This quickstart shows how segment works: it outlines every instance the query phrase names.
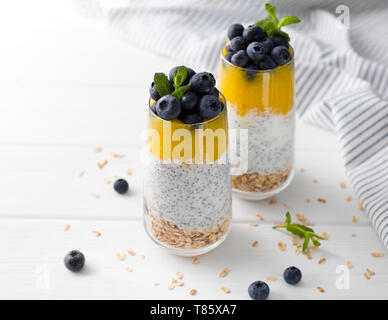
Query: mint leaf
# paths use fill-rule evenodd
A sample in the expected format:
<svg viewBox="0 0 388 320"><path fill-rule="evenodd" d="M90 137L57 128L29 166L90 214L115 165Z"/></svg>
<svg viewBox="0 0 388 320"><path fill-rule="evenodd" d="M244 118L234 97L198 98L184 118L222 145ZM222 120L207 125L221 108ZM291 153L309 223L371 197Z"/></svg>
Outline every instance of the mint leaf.
<svg viewBox="0 0 388 320"><path fill-rule="evenodd" d="M271 29L276 29L276 27L277 27L273 21L273 20L271 16L268 16L268 17L255 23L256 25L260 27L266 32Z"/></svg>
<svg viewBox="0 0 388 320"><path fill-rule="evenodd" d="M187 71L186 67L182 66L180 66L177 71L173 76L173 79L175 87L176 88L180 87L184 82L186 79L188 75L188 71Z"/></svg>
<svg viewBox="0 0 388 320"><path fill-rule="evenodd" d="M175 89L173 93L171 94L178 99L180 99L190 86L190 84L187 84L189 85L178 87L180 88Z"/></svg>
<svg viewBox="0 0 388 320"><path fill-rule="evenodd" d="M288 34L287 33L275 28L276 29L272 29L267 32L268 36L279 35L283 36L284 37L289 41L290 41L290 38Z"/></svg>
<svg viewBox="0 0 388 320"><path fill-rule="evenodd" d="M155 73L154 76L154 81L155 87L157 91L161 97L172 93L174 89L172 85L167 76L163 73Z"/></svg>
<svg viewBox="0 0 388 320"><path fill-rule="evenodd" d="M278 27L279 29L284 26L301 22L301 20L295 16L283 16L278 24Z"/></svg>
<svg viewBox="0 0 388 320"><path fill-rule="evenodd" d="M270 4L271 3L266 3L265 6L266 11L267 11L272 18L274 23L277 25L278 25L278 20L276 16L276 8L275 6Z"/></svg>
<svg viewBox="0 0 388 320"><path fill-rule="evenodd" d="M288 231L295 235L299 236L305 239L303 245L303 252L305 252L308 248L310 240L311 240L314 246L320 246L320 242L316 239L319 239L324 240L324 238L316 234L315 234L313 229L300 224L292 224L291 221L291 216L289 212L287 212L286 215L286 219L285 224L277 225L273 227L275 229L280 228L284 228Z"/></svg>

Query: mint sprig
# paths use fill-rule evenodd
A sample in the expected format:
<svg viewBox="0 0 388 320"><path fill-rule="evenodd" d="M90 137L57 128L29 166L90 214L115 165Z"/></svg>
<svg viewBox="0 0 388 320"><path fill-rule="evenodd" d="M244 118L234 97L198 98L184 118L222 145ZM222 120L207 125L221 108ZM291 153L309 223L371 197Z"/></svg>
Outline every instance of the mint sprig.
<svg viewBox="0 0 388 320"><path fill-rule="evenodd" d="M180 66L177 71L173 76L173 80L175 88L175 91L172 84L164 73L154 73L154 84L157 91L161 97L170 94L174 96L179 100L187 90L189 88L190 84L183 86L182 85L186 79L188 75L188 71L186 67Z"/></svg>
<svg viewBox="0 0 388 320"><path fill-rule="evenodd" d="M304 253L308 248L310 241L311 240L314 246L318 247L321 243L317 239L324 240L326 239L316 234L313 229L300 224L292 224L291 221L291 216L289 212L287 212L286 215L286 220L284 224L273 226L274 229L283 228L295 235L299 236L303 238L304 238L303 248L302 248Z"/></svg>
<svg viewBox="0 0 388 320"><path fill-rule="evenodd" d="M284 37L290 42L290 36L285 32L280 29L287 25L299 23L301 20L295 16L283 16L280 20L276 16L276 7L270 3L266 3L265 8L269 15L268 17L255 23L255 24L259 26L266 32L268 36L276 35L280 35Z"/></svg>

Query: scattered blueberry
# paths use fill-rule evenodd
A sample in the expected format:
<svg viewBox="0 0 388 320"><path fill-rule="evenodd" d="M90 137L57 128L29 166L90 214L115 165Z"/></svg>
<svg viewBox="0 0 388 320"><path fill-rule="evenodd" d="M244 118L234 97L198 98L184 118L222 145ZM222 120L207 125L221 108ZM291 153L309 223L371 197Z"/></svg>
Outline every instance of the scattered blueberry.
<svg viewBox="0 0 388 320"><path fill-rule="evenodd" d="M248 288L248 292L250 297L254 300L266 300L269 295L270 291L269 287L265 282L259 281L254 281Z"/></svg>
<svg viewBox="0 0 388 320"><path fill-rule="evenodd" d="M261 70L267 70L276 68L277 65L276 64L272 58L270 56L266 55L263 59L258 62L258 68Z"/></svg>
<svg viewBox="0 0 388 320"><path fill-rule="evenodd" d="M156 114L157 114L156 109L156 102L155 102L150 106L152 107L150 107L153 113Z"/></svg>
<svg viewBox="0 0 388 320"><path fill-rule="evenodd" d="M181 111L182 107L181 102L175 97L169 94L168 94L159 99L156 106L157 115L161 118L165 120L172 120L178 117Z"/></svg>
<svg viewBox="0 0 388 320"><path fill-rule="evenodd" d="M186 67L188 74L182 85L187 85L189 82L191 78L195 73L195 71L193 69ZM172 68L169 73L169 79L173 84L173 75L175 75L180 66L176 66Z"/></svg>
<svg viewBox="0 0 388 320"><path fill-rule="evenodd" d="M231 62L231 59L233 55L233 52L229 52L225 55L225 59L230 62Z"/></svg>
<svg viewBox="0 0 388 320"><path fill-rule="evenodd" d="M215 97L219 97L219 91L215 86L210 93L210 95L214 95Z"/></svg>
<svg viewBox="0 0 388 320"><path fill-rule="evenodd" d="M229 26L227 34L228 34L228 38L231 40L236 37L238 36L242 36L244 29L243 25L239 24L233 24Z"/></svg>
<svg viewBox="0 0 388 320"><path fill-rule="evenodd" d="M271 55L272 59L279 65L283 65L290 61L291 59L291 55L287 47L283 46L277 46L272 50Z"/></svg>
<svg viewBox="0 0 388 320"><path fill-rule="evenodd" d="M233 38L230 43L230 48L235 52L246 49L248 43L247 42L243 37L239 36Z"/></svg>
<svg viewBox="0 0 388 320"><path fill-rule="evenodd" d="M232 56L231 61L234 65L241 67L242 67L246 66L249 62L250 60L248 56L245 51L246 50L240 50Z"/></svg>
<svg viewBox="0 0 388 320"><path fill-rule="evenodd" d="M153 100L157 101L160 97L160 96L155 87L154 82L152 82L150 87L149 90L150 95Z"/></svg>
<svg viewBox="0 0 388 320"><path fill-rule="evenodd" d="M73 250L69 252L69 253L65 255L64 259L64 263L67 269L68 269L73 272L77 272L81 270L84 266L85 262L85 256L80 251L76 250Z"/></svg>
<svg viewBox="0 0 388 320"><path fill-rule="evenodd" d="M199 106L199 112L202 117L207 118L209 119L214 118L221 112L223 108L223 104L218 98L213 95L208 94L210 95L205 95L201 98Z"/></svg>
<svg viewBox="0 0 388 320"><path fill-rule="evenodd" d="M181 98L182 108L187 111L192 110L194 109L198 102L198 96L193 92L191 91L187 91L189 92L184 93L182 97Z"/></svg>
<svg viewBox="0 0 388 320"><path fill-rule="evenodd" d="M201 95L209 94L215 85L215 81L214 76L210 73L206 72L202 72L196 74L190 79L191 89L195 92Z"/></svg>
<svg viewBox="0 0 388 320"><path fill-rule="evenodd" d="M265 34L262 28L256 25L249 25L243 32L243 36L244 38L247 42L260 41L264 40L265 36Z"/></svg>
<svg viewBox="0 0 388 320"><path fill-rule="evenodd" d="M204 120L202 116L200 114L196 113L188 113L183 116L182 121L186 124L193 124L202 123Z"/></svg>
<svg viewBox="0 0 388 320"><path fill-rule="evenodd" d="M114 190L120 194L124 194L128 191L129 187L128 182L124 179L119 179L115 181L114 186Z"/></svg>
<svg viewBox="0 0 388 320"><path fill-rule="evenodd" d="M256 62L257 61L261 60L265 56L267 49L267 48L264 44L264 42L253 42L249 44L247 48L247 54L249 57L251 59Z"/></svg>
<svg viewBox="0 0 388 320"><path fill-rule="evenodd" d="M275 47L276 46L282 45L288 48L289 46L288 39L280 35L274 35L269 38L273 43Z"/></svg>
<svg viewBox="0 0 388 320"><path fill-rule="evenodd" d="M294 285L298 283L301 279L302 278L302 274L300 270L296 267L293 266L286 268L283 274L284 280L289 284Z"/></svg>

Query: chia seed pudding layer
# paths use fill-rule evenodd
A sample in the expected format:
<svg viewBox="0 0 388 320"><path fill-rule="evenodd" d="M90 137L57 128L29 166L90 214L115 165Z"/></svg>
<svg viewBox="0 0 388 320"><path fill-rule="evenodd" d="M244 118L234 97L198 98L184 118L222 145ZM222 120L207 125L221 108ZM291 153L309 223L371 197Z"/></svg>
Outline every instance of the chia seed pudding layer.
<svg viewBox="0 0 388 320"><path fill-rule="evenodd" d="M150 159L145 167L144 174L144 198L146 206L146 213L154 219L167 221L175 225L178 229L202 232L215 227L222 225L226 220L230 220L230 215L232 200L231 191L230 167L227 158L227 152L216 162L211 164L191 164L161 161L150 155Z"/></svg>
<svg viewBox="0 0 388 320"><path fill-rule="evenodd" d="M232 159L236 159L239 163L239 167L231 167L232 187L243 191L262 192L275 189L284 183L287 179L292 169L294 161L295 116L292 109L287 115L279 114L273 114L269 112L259 113L253 110L249 111L245 116L238 115L235 110L236 106L232 104L228 103L229 129L236 129L235 143L230 144ZM244 143L241 139L242 133L239 129L248 129L248 141ZM231 135L235 132L230 131ZM232 163L237 162L232 160Z"/></svg>

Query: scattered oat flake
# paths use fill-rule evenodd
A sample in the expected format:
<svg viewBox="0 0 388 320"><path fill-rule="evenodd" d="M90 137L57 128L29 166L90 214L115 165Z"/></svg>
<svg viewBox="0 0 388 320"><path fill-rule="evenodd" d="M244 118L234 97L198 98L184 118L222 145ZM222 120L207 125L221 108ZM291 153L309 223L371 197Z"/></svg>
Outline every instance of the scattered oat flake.
<svg viewBox="0 0 388 320"><path fill-rule="evenodd" d="M384 254L381 252L373 252L370 254L374 257L384 257Z"/></svg>
<svg viewBox="0 0 388 320"><path fill-rule="evenodd" d="M324 204L325 202L326 204L326 200L322 198L318 198L317 201Z"/></svg>
<svg viewBox="0 0 388 320"><path fill-rule="evenodd" d="M97 165L99 169L100 167L100 169L104 167L108 162L109 161L105 160L102 162L98 162Z"/></svg>
<svg viewBox="0 0 388 320"><path fill-rule="evenodd" d="M64 227L64 231L68 231L70 227L69 223L68 225L67 223Z"/></svg>
<svg viewBox="0 0 388 320"><path fill-rule="evenodd" d="M257 227L258 225L258 223L254 222L249 222L248 225L253 227Z"/></svg>
<svg viewBox="0 0 388 320"><path fill-rule="evenodd" d="M224 268L220 271L219 276L220 277L224 277L229 273L229 269L228 268Z"/></svg>
<svg viewBox="0 0 388 320"><path fill-rule="evenodd" d="M295 251L295 254L298 255L301 253L300 248L297 247Z"/></svg>
<svg viewBox="0 0 388 320"><path fill-rule="evenodd" d="M92 193L92 196L97 199L100 198L100 195L96 193Z"/></svg>
<svg viewBox="0 0 388 320"><path fill-rule="evenodd" d="M192 260L192 264L198 264L199 261L197 257L194 257Z"/></svg>
<svg viewBox="0 0 388 320"><path fill-rule="evenodd" d="M321 237L322 237L326 240L330 239L329 238L329 234L325 232L324 231L321 235Z"/></svg>
<svg viewBox="0 0 388 320"><path fill-rule="evenodd" d="M346 183L342 181L343 182L339 182L341 183L339 184L341 188L346 188Z"/></svg>
<svg viewBox="0 0 388 320"><path fill-rule="evenodd" d="M310 203L311 199L310 201L310 198L306 198L306 203Z"/></svg>
<svg viewBox="0 0 388 320"><path fill-rule="evenodd" d="M357 222L358 220L359 219L355 216L353 216L352 219L353 222Z"/></svg>
<svg viewBox="0 0 388 320"><path fill-rule="evenodd" d="M134 172L130 169L127 169L126 171L127 175L130 175Z"/></svg>
<svg viewBox="0 0 388 320"><path fill-rule="evenodd" d="M349 261L348 262L347 260L346 265L348 269L352 269L353 267L353 263Z"/></svg>
<svg viewBox="0 0 388 320"><path fill-rule="evenodd" d="M181 280L183 278L183 274L181 272L177 272L176 275L179 280Z"/></svg>
<svg viewBox="0 0 388 320"><path fill-rule="evenodd" d="M104 181L106 184L110 184L111 182L112 181L108 179L104 179Z"/></svg>
<svg viewBox="0 0 388 320"><path fill-rule="evenodd" d="M196 289L191 289L189 292L189 294L193 296L194 295L196 295L197 291Z"/></svg>
<svg viewBox="0 0 388 320"><path fill-rule="evenodd" d="M298 245L299 241L298 237L297 236L293 236L292 239L292 243L294 246Z"/></svg>
<svg viewBox="0 0 388 320"><path fill-rule="evenodd" d="M168 288L169 290L173 290L175 288L175 284L174 283L170 283L172 284L169 284Z"/></svg>
<svg viewBox="0 0 388 320"><path fill-rule="evenodd" d="M270 204L275 204L276 202L276 200L272 198L273 199L271 199L267 202Z"/></svg>
<svg viewBox="0 0 388 320"><path fill-rule="evenodd" d="M95 237L100 237L101 236L101 232L97 231L92 231L93 235L97 236Z"/></svg>
<svg viewBox="0 0 388 320"><path fill-rule="evenodd" d="M313 179L312 182L314 183L318 183L318 180L317 179Z"/></svg>
<svg viewBox="0 0 388 320"><path fill-rule="evenodd" d="M359 210L363 211L362 210L364 209L361 203L358 203L357 205Z"/></svg>
<svg viewBox="0 0 388 320"><path fill-rule="evenodd" d="M95 152L101 152L102 150L102 148L98 147L96 147L92 150Z"/></svg>
<svg viewBox="0 0 388 320"><path fill-rule="evenodd" d="M156 282L155 281L154 286L159 286L159 284L160 283Z"/></svg>
<svg viewBox="0 0 388 320"><path fill-rule="evenodd" d="M258 241L253 241L255 242L252 242L251 246L252 244L252 247L257 247L259 245Z"/></svg>
<svg viewBox="0 0 388 320"><path fill-rule="evenodd" d="M307 259L311 260L312 258L311 252L308 250L305 254Z"/></svg>
<svg viewBox="0 0 388 320"><path fill-rule="evenodd" d="M319 286L315 288L320 292L323 293L326 291L321 287Z"/></svg>
<svg viewBox="0 0 388 320"><path fill-rule="evenodd" d="M285 251L287 246L286 243L280 242L278 243L278 247L281 251Z"/></svg>
<svg viewBox="0 0 388 320"><path fill-rule="evenodd" d="M123 154L119 154L112 152L110 152L110 155L113 157L118 158L122 158L125 156Z"/></svg>
<svg viewBox="0 0 388 320"><path fill-rule="evenodd" d="M371 279L371 275L369 273L365 272L364 275L365 279L370 280Z"/></svg>
<svg viewBox="0 0 388 320"><path fill-rule="evenodd" d="M131 256L135 256L136 255L135 251L131 250L128 250L128 252Z"/></svg>
<svg viewBox="0 0 388 320"><path fill-rule="evenodd" d="M122 261L125 260L125 255L121 253L116 253L117 258Z"/></svg>
<svg viewBox="0 0 388 320"><path fill-rule="evenodd" d="M366 271L370 276L374 276L375 274L376 273L367 268Z"/></svg>
<svg viewBox="0 0 388 320"><path fill-rule="evenodd" d="M303 215L301 214L296 214L297 221L298 220L301 222L308 222L309 219Z"/></svg>
<svg viewBox="0 0 388 320"><path fill-rule="evenodd" d="M84 171L81 171L79 175L81 178L84 174Z"/></svg>
<svg viewBox="0 0 388 320"><path fill-rule="evenodd" d="M146 256L142 255L140 256L143 261L145 258L145 257Z"/></svg>
<svg viewBox="0 0 388 320"><path fill-rule="evenodd" d="M348 202L350 202L352 200L352 196L350 195L349 195L344 199Z"/></svg>
<svg viewBox="0 0 388 320"><path fill-rule="evenodd" d="M300 168L300 172L304 172L305 171L304 168Z"/></svg>
<svg viewBox="0 0 388 320"><path fill-rule="evenodd" d="M266 279L269 281L275 281L278 279L275 277L267 277Z"/></svg>
<svg viewBox="0 0 388 320"><path fill-rule="evenodd" d="M130 267L126 267L126 271L128 272L132 272L133 270L134 269Z"/></svg>
<svg viewBox="0 0 388 320"><path fill-rule="evenodd" d="M284 203L283 206L288 209L290 209L290 206L288 204Z"/></svg>
<svg viewBox="0 0 388 320"><path fill-rule="evenodd" d="M221 287L221 289L224 293L228 294L232 291L231 290L225 287Z"/></svg>
<svg viewBox="0 0 388 320"><path fill-rule="evenodd" d="M326 262L326 258L321 258L318 262L318 264L322 264Z"/></svg>
<svg viewBox="0 0 388 320"><path fill-rule="evenodd" d="M262 221L263 220L265 219L259 214L256 215L256 216L258 220Z"/></svg>

